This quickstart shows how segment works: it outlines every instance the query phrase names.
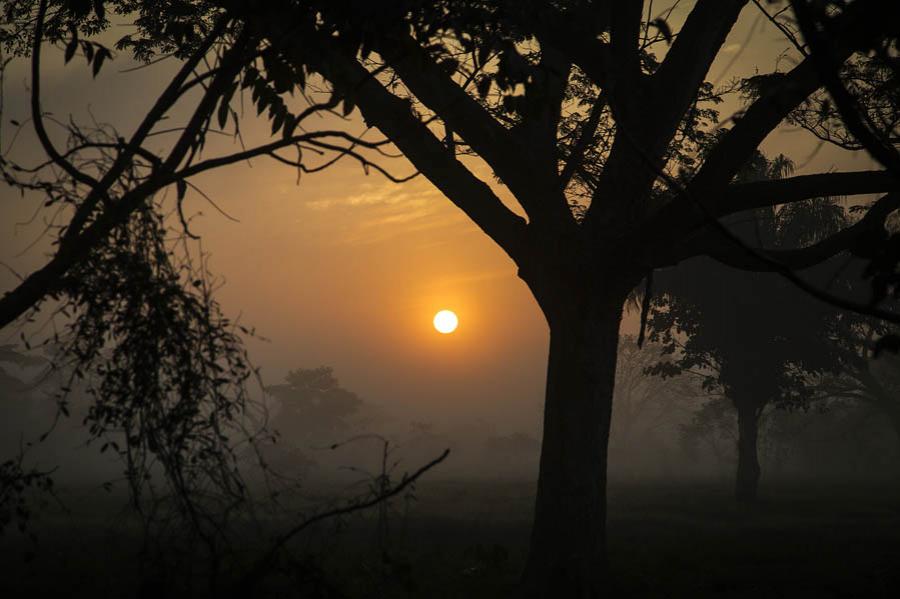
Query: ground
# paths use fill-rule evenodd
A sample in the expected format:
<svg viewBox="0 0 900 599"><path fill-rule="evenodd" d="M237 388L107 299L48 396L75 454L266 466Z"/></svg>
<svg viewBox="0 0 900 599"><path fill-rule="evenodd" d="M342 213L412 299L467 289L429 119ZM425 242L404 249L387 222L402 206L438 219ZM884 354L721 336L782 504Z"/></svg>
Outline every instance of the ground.
<svg viewBox="0 0 900 599"><path fill-rule="evenodd" d="M612 484L610 489L609 544L617 597L783 597L787 598L896 597L900 582L900 487L870 483L829 483L797 481L765 485L759 506L736 506L725 481L720 482ZM356 518L313 531L291 550L307 567L290 571L304 580L304 596L470 598L515 596L514 586L527 543L533 484L528 482L430 480L418 485L415 503L394 502L388 522L387 552L379 550L372 513L366 520ZM135 596L135 537L123 532L110 498L104 503L83 494L81 501L73 501L73 515L44 514L35 530L40 534L33 561L22 560L30 545L16 535L1 536L0 597L35 596L63 592L68 596ZM265 586L263 596L295 596L296 584L283 577ZM303 555L316 554L317 558L303 562Z"/></svg>

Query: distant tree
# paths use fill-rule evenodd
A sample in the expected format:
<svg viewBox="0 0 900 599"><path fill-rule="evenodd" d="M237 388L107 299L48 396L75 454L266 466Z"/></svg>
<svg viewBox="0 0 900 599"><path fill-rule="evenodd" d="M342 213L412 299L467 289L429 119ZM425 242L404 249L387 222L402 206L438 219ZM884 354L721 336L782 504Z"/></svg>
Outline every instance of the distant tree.
<svg viewBox="0 0 900 599"><path fill-rule="evenodd" d="M38 504L42 503L48 493L53 491L52 471L40 470L25 463L27 445L31 445L31 440L25 441L23 432L30 405L29 393L36 387L36 381L24 378L23 368L46 366L47 361L39 357L20 352L14 345L0 345L0 430L6 446L14 441L18 446L14 456L0 455L0 537L9 524L15 523L21 533L27 531L35 503L32 494L39 494Z"/></svg>
<svg viewBox="0 0 900 599"><path fill-rule="evenodd" d="M679 428L679 441L689 458L698 459L704 455L713 457L718 461L730 460L734 458L728 449L737 448L737 430L734 406L724 395L711 393L709 389L707 398L692 415L689 421L682 424Z"/></svg>
<svg viewBox="0 0 900 599"><path fill-rule="evenodd" d="M873 350L874 341L891 330L882 324L869 322L858 326L843 338L842 367L841 371L820 381L817 390L821 397L860 402L871 407L885 418L896 434L898 445L898 455L900 455L900 357L890 352L881 352L877 356ZM900 474L900 464L898 464L898 474Z"/></svg>
<svg viewBox="0 0 900 599"><path fill-rule="evenodd" d="M10 397L27 392L35 386L32 381L23 380L21 372L24 368L47 365L47 360L41 357L23 353L17 350L15 345L0 345L0 393Z"/></svg>
<svg viewBox="0 0 900 599"><path fill-rule="evenodd" d="M738 421L736 499L749 502L756 499L761 471L758 454L759 422L766 407L773 403L783 408L806 408L814 390L807 384L810 376L836 372L841 368L840 349L833 341L855 318L831 305L807 296L786 280L766 273L747 275L711 261L698 259L681 265L657 276L657 298L648 322L651 340L661 342L671 359L660 362L652 371L665 377L690 370L703 374L705 389L724 393L736 408ZM758 209L753 219L731 219L728 224L734 234L759 247L789 251L799 243L813 244L850 225L842 205L831 199L817 199L782 207ZM782 179L792 171L792 164L783 155L770 160L758 153L738 174L737 180L749 183Z"/></svg>
<svg viewBox="0 0 900 599"><path fill-rule="evenodd" d="M665 346L657 343L645 343L639 348L633 335L621 335L619 343L619 358L617 366L614 409L610 442L620 445L625 452L637 444L646 444L648 436L661 429L677 429L679 423L687 418L694 408L695 401L703 395L698 377L691 373L663 380L649 372L662 359Z"/></svg>
<svg viewBox="0 0 900 599"><path fill-rule="evenodd" d="M48 360L40 356L19 351L15 345L0 345L0 431L2 447L20 443L33 407L33 392L46 379ZM28 369L33 369L43 367L40 371L28 373Z"/></svg>
<svg viewBox="0 0 900 599"><path fill-rule="evenodd" d="M275 418L275 429L290 442L306 444L324 444L328 445L342 441L351 427L351 419L358 414L364 403L355 393L341 387L331 367L322 366L317 368L291 370L285 377L285 383L266 387L266 392L279 401L279 408Z"/></svg>

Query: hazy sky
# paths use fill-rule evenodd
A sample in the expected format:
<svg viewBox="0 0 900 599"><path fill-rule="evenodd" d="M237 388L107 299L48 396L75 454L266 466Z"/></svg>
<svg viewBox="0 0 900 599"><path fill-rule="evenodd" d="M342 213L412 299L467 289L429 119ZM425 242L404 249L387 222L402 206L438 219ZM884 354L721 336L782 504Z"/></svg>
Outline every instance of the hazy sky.
<svg viewBox="0 0 900 599"><path fill-rule="evenodd" d="M332 365L343 384L370 401L409 410L409 420L424 417L440 426L443 420L497 422L500 433L533 426L539 421L547 354L547 326L511 261L423 178L398 186L374 174L366 177L358 166L346 160L323 173L304 177L298 187L289 167L258 159L251 166L237 165L196 181L236 222L226 219L197 195L189 192L187 210L204 213L192 221L211 257L211 268L226 280L218 296L226 311L255 327L268 341L250 341L251 352L269 382L275 383L289 368ZM94 114L128 132L158 89L166 68L122 73L129 64L124 56L112 63L93 81L82 61L63 68L62 51L49 50L43 80L45 110L85 118L88 105ZM708 79L723 83L734 77L770 71L790 44L749 5L712 68ZM16 225L28 219L36 205L5 188L0 189L0 260L23 274L40 265L48 245L40 243L20 255L41 233L40 219L30 225ZM800 172L871 169L869 159L823 147ZM802 165L815 147L806 133L779 131L762 146L768 154L785 153ZM6 120L27 118L25 64L13 65L6 81ZM459 313L460 327L452 336L434 332L431 317L442 307ZM250 137L265 135L267 125L248 117L242 126ZM0 291L10 288L16 280L6 269L0 269ZM394 172L409 173L408 165L395 160ZM18 335L10 330L0 333L0 344ZM8 147L10 127L4 123L2 145ZM28 136L18 142L19 151L28 151ZM726 117L737 107L732 102L721 109ZM624 327L634 329L636 316L629 315ZM676 29L683 11L671 20ZM791 65L782 57L781 71Z"/></svg>

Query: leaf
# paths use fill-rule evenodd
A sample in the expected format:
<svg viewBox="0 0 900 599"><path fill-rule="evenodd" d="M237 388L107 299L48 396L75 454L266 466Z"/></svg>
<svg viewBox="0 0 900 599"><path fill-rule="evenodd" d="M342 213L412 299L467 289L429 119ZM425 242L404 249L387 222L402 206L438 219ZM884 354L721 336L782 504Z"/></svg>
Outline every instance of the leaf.
<svg viewBox="0 0 900 599"><path fill-rule="evenodd" d="M249 87L255 84L255 83L259 77L259 71L254 67L249 67L246 71L243 78L241 85L242 89Z"/></svg>
<svg viewBox="0 0 900 599"><path fill-rule="evenodd" d="M224 129L227 123L229 112L229 104L224 97L220 103L218 110L217 115L218 122L220 129Z"/></svg>
<svg viewBox="0 0 900 599"><path fill-rule="evenodd" d="M486 97L490 90L492 83L492 79L486 76L479 79L476 83L476 88L479 95L482 99Z"/></svg>
<svg viewBox="0 0 900 599"><path fill-rule="evenodd" d="M91 10L91 0L70 0L66 3L72 14L78 18L87 17Z"/></svg>
<svg viewBox="0 0 900 599"><path fill-rule="evenodd" d="M446 58L439 63L441 68L448 74L453 75L459 67L459 61L453 58Z"/></svg>
<svg viewBox="0 0 900 599"><path fill-rule="evenodd" d="M286 110L282 109L277 111L273 119L271 132L273 136L281 127L285 121Z"/></svg>
<svg viewBox="0 0 900 599"><path fill-rule="evenodd" d="M293 136L294 133L298 124L298 119L295 115L288 114L285 118L285 123L282 132L283 139L287 139Z"/></svg>
<svg viewBox="0 0 900 599"><path fill-rule="evenodd" d="M78 46L78 41L77 30L73 28L72 31L72 37L65 49L65 58L64 58L66 65L73 58Z"/></svg>
<svg viewBox="0 0 900 599"><path fill-rule="evenodd" d="M273 51L267 51L262 54L262 58L266 73L267 79L272 85L276 93L281 94L293 89L293 76L292 69Z"/></svg>
<svg viewBox="0 0 900 599"><path fill-rule="evenodd" d="M99 20L103 21L105 18L105 9L103 0L93 0L93 8L96 15Z"/></svg>
<svg viewBox="0 0 900 599"><path fill-rule="evenodd" d="M488 58L493 48L490 44L485 43L478 48L477 56L478 64L483 66Z"/></svg>
<svg viewBox="0 0 900 599"><path fill-rule="evenodd" d="M92 66L92 72L94 78L100 71L105 60L109 55L109 51L104 48L100 48L97 52Z"/></svg>
<svg viewBox="0 0 900 599"><path fill-rule="evenodd" d="M672 38L673 38L671 30L668 24L665 20L661 18L657 18L650 22L650 25L656 27L660 32L663 36L669 46L672 42Z"/></svg>
<svg viewBox="0 0 900 599"><path fill-rule="evenodd" d="M217 115L220 128L224 129L227 123L228 116L230 112L229 108L232 97L238 86L238 81L236 81L226 90L221 99Z"/></svg>

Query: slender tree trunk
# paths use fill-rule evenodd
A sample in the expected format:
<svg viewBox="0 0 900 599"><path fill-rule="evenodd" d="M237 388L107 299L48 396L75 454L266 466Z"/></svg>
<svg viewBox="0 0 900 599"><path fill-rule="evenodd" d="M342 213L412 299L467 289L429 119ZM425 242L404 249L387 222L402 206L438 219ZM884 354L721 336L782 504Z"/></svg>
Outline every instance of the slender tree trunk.
<svg viewBox="0 0 900 599"><path fill-rule="evenodd" d="M761 472L758 456L758 427L759 423L758 410L755 402L747 401L736 401L738 416L738 460L735 492L737 501L752 502L757 499L758 485Z"/></svg>
<svg viewBox="0 0 900 599"><path fill-rule="evenodd" d="M585 309L567 307L564 315L550 318L550 347L544 417L543 441L531 544L523 578L523 595L530 597L598 598L607 594L606 543L605 534L607 455L619 326L624 296L610 292L600 301L571 299L572 304L580 303Z"/></svg>

